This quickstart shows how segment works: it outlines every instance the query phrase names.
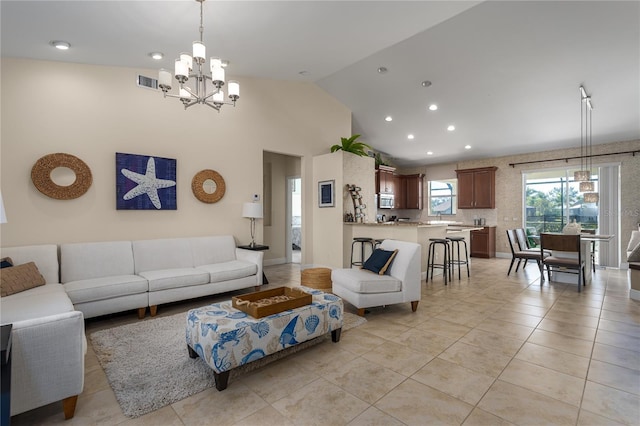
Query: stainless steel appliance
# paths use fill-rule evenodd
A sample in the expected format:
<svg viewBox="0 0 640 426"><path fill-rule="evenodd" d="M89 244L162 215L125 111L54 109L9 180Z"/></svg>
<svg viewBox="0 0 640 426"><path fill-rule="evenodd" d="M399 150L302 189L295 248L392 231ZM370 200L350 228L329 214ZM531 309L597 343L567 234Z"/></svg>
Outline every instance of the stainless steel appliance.
<svg viewBox="0 0 640 426"><path fill-rule="evenodd" d="M384 194L382 193L378 195L378 208L383 209L389 209L394 208L394 195L392 194Z"/></svg>

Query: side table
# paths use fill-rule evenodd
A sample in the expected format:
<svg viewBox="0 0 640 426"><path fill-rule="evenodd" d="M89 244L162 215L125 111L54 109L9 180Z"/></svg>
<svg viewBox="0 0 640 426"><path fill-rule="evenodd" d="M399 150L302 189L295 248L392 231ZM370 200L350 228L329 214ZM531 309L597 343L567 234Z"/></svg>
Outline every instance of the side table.
<svg viewBox="0 0 640 426"><path fill-rule="evenodd" d="M11 324L1 326L1 364L0 368L1 384L1 407L0 426L10 426L10 405L11 369L11 346L12 324Z"/></svg>
<svg viewBox="0 0 640 426"><path fill-rule="evenodd" d="M254 245L249 244L247 245L243 245L237 246L238 248L255 251L261 251L268 250L270 246L256 244ZM263 269L263 280L262 284L269 284L268 280ZM264 264L263 267L264 269Z"/></svg>

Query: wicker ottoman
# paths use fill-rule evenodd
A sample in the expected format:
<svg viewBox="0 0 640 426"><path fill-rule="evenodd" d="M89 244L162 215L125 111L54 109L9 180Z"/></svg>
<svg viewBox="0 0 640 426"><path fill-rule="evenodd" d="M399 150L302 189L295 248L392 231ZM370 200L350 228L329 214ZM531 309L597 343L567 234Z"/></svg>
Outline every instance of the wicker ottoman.
<svg viewBox="0 0 640 426"><path fill-rule="evenodd" d="M331 269L327 268L319 268L311 268L305 269L301 271L301 285L312 288L321 290L325 292L332 292Z"/></svg>

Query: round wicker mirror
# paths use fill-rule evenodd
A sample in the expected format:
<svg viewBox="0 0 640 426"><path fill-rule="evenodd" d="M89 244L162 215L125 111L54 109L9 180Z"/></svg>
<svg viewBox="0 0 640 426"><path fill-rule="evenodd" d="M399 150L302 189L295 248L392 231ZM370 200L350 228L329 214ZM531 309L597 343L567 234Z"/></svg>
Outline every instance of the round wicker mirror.
<svg viewBox="0 0 640 426"><path fill-rule="evenodd" d="M33 165L31 173L31 178L36 188L45 195L51 198L62 200L66 200L78 198L87 192L92 183L92 175L88 165L78 158L72 155L63 153L54 153L42 157ZM58 168L66 168L71 170L75 175L75 181L67 186L62 186L55 183L51 176L52 172Z"/></svg>
<svg viewBox="0 0 640 426"><path fill-rule="evenodd" d="M199 172L192 178L192 190L196 198L205 203L216 203L224 196L226 189L225 181L219 173L213 170L207 169Z"/></svg>

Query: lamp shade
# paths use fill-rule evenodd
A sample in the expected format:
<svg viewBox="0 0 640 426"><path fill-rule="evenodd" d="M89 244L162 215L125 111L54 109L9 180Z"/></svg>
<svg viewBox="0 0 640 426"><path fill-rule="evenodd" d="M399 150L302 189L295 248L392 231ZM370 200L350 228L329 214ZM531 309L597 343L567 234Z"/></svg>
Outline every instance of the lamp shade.
<svg viewBox="0 0 640 426"><path fill-rule="evenodd" d="M246 218L263 218L263 211L262 204L260 203L249 202L243 204L242 216Z"/></svg>

